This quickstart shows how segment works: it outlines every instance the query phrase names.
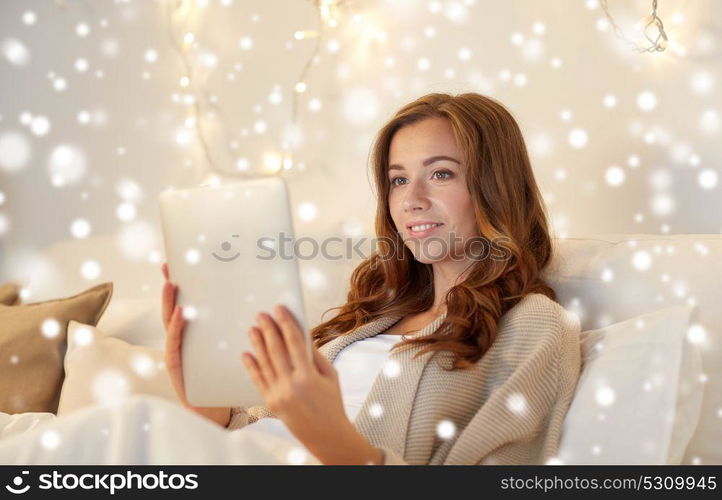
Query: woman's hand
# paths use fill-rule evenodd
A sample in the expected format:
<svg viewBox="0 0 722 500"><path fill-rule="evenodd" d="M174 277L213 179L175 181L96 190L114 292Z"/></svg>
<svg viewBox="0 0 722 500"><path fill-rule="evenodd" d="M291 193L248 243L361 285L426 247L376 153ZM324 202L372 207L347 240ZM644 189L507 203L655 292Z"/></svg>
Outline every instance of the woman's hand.
<svg viewBox="0 0 722 500"><path fill-rule="evenodd" d="M268 409L283 421L292 433L324 464L357 464L378 463L382 455L380 451L371 446L355 428L345 413L337 372L331 363L314 347L310 357L304 340L305 334L291 311L283 305L273 308L277 319L261 311L256 318L257 324L248 329L255 355L246 352L241 355L244 365L263 398Z"/></svg>
<svg viewBox="0 0 722 500"><path fill-rule="evenodd" d="M162 318L166 333L165 356L165 364L175 391L183 406L194 412L215 422L224 427L229 424L231 408L227 407L197 407L190 405L186 398L183 376L181 352L181 348L185 321L182 314L182 308L176 305L178 287L169 281L167 264L163 263L162 270L165 280L162 295Z"/></svg>

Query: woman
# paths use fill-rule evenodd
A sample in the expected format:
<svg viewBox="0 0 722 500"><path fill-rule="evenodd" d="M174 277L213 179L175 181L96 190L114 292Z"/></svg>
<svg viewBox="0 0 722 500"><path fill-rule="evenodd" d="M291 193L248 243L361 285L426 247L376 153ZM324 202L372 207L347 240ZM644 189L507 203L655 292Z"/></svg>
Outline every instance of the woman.
<svg viewBox="0 0 722 500"><path fill-rule="evenodd" d="M315 345L313 361L304 356L301 330L291 312L278 306L274 317L262 311L249 332L255 352L242 354L243 363L267 404L248 408L195 408L185 399L179 353L184 323L181 309L175 306L176 287L167 281L163 289L164 320L167 331L166 361L177 393L187 407L229 429L263 428L293 437L324 464L543 464L555 457L563 421L570 405L580 372L579 322L555 302L555 293L540 277L553 252L542 200L533 175L522 134L512 115L500 103L474 92L455 96L434 92L403 107L378 133L371 158L378 198L376 222L379 250L353 272L347 300L334 317L311 330ZM373 360L354 373L354 357Z"/></svg>

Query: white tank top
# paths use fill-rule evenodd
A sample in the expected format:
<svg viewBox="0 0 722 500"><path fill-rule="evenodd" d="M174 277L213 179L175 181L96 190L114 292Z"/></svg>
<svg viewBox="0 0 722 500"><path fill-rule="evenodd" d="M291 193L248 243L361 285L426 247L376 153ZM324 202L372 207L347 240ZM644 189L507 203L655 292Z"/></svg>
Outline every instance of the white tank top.
<svg viewBox="0 0 722 500"><path fill-rule="evenodd" d="M378 334L372 337L353 342L338 353L333 364L338 373L340 386L346 415L353 422L361 408L371 388L376 377L381 371L391 348L403 339L401 335ZM263 418L244 427L267 432L289 439L301 446L301 444L279 418Z"/></svg>
<svg viewBox="0 0 722 500"><path fill-rule="evenodd" d="M333 364L339 375L339 381L343 398L345 410L349 420L353 421L363 405L376 377L380 373L392 347L402 339L401 335L378 334L378 335L359 341L354 342L339 352Z"/></svg>

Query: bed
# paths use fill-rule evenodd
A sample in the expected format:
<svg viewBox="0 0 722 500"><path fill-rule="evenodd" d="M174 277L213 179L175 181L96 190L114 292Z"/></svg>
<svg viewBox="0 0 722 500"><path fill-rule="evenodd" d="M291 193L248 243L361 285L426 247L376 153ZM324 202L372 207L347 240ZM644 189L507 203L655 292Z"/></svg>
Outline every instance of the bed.
<svg viewBox="0 0 722 500"><path fill-rule="evenodd" d="M555 257L544 274L564 307L579 318L582 329L583 368L574 401L567 415L556 464L722 464L722 333L722 310L717 302L722 273L722 234L677 235L601 234L555 240ZM0 450L42 440L72 440L74 433L91 432L77 427L82 415L93 412L95 429L103 429L103 417L123 429L121 446L102 456L101 463L312 463L314 459L303 454L294 443L283 443L249 433L229 432L179 407L162 366L164 332L160 317L161 264L164 259L158 252L145 260L128 259L112 234L55 242L39 254L29 275L13 277L22 285L22 302L31 303L66 297L104 282L113 282L112 296L96 326L70 321L64 363L65 372L57 411L0 412ZM4 463L87 463L88 452L79 447L55 453L33 454L0 459ZM91 334L100 340L90 355L80 348L78 339ZM78 271L91 259L103 271L91 280ZM111 366L120 378L105 380L106 388L98 391L97 378ZM347 279L348 269L341 263L329 269L341 282ZM172 425L144 425L159 415L172 416ZM137 364L145 366L146 376L137 377ZM170 438L185 429L183 441ZM321 311L335 303L315 304ZM132 416L147 415L145 422Z"/></svg>

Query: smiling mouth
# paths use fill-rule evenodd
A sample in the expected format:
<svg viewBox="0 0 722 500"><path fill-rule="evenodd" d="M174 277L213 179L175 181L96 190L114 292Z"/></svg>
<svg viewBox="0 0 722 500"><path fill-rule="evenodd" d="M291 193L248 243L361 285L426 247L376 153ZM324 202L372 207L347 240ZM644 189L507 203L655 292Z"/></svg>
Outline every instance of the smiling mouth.
<svg viewBox="0 0 722 500"><path fill-rule="evenodd" d="M412 237L422 237L427 235L431 233L435 230L444 225L441 223L436 223L430 227L427 225L423 225L424 229L418 230L416 231L411 228L414 226L407 226L409 233Z"/></svg>

